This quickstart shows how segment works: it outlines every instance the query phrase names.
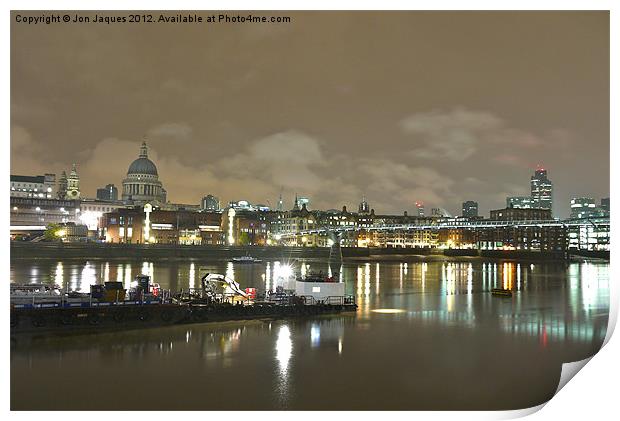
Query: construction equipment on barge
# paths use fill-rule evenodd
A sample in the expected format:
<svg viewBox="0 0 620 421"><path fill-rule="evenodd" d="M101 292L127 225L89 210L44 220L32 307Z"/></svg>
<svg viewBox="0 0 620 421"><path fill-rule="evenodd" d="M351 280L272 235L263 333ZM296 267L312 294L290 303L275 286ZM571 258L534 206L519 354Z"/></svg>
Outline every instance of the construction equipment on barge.
<svg viewBox="0 0 620 421"><path fill-rule="evenodd" d="M103 285L92 285L90 293L61 293L57 288L45 289L11 285L11 334L49 334L59 332L78 332L91 333L101 331L135 329L170 325L264 318L297 317L339 313L355 311L357 307L353 296L328 296L317 298L311 295L305 296L283 291L278 301L271 301L268 296L257 298L254 287L252 293L242 290L237 282L219 274L206 274L201 279L201 288L191 289L174 294L150 282L150 277L140 274L135 280L136 287L125 290L120 282L107 282Z"/></svg>

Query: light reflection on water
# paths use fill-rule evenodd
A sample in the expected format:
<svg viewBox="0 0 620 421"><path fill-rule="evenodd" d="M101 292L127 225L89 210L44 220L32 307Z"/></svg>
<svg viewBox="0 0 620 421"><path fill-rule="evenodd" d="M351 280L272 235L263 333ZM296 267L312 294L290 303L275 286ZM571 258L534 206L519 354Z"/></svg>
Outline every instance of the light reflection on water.
<svg viewBox="0 0 620 421"><path fill-rule="evenodd" d="M522 359L548 365L585 358L598 350L606 331L609 296L609 265L604 263L531 263L470 260L461 261L379 262L345 263L339 271L347 293L355 295L359 308L355 315L320 319L242 323L238 326L212 325L193 325L151 330L58 339L50 346L15 347L12 352L12 387L28 389L18 378L36 379L44 373L36 369L52 357L65 377L82 376L69 362L82 361L97 373L99 381L114 383L115 365L121 365L125 371L147 370L156 365L172 382L185 380L193 372L190 384L208 388L207 379L217 378L223 388L239 388L251 396L246 399L247 408L321 408L312 406L331 401L323 395L343 381L330 377L337 374L350 376L347 385L383 398L371 408L416 409L416 402L398 401L389 379L400 376L405 361L408 369L420 371L435 366L439 377L453 375L454 368L443 359L450 354L463 370L471 366L472 373L479 369L479 355L485 355L487 366ZM255 287L260 292L271 290L289 261L271 261L255 265L238 265L231 262L171 261L85 261L19 260L11 263L11 282L46 282L86 292L92 284L115 278L128 286L136 275L145 272L164 288L183 289L196 287L200 276L207 272L223 273L239 282L242 288ZM534 383L544 385L544 381L529 379L520 365L509 365L483 380L506 385L506 375L515 386L522 380L524 393L535 393L526 384ZM326 261L306 261L294 264L297 271L330 273ZM512 288L515 292L512 298L492 297L488 290L496 287ZM339 406L336 401L330 408L364 408L372 403L347 395L352 406ZM443 393L452 386L428 384L417 394ZM166 385L141 384L136 389L156 395ZM193 409L227 408L224 398L216 403L210 401ZM476 395L473 389L469 398L472 403L489 401L488 396ZM509 407L516 397L499 396ZM320 388L313 382L314 378L323 379ZM71 391L77 395L82 391L77 387ZM12 399L19 399L20 394L12 394ZM427 351L424 344L433 344ZM546 366L537 366L543 373Z"/></svg>
<svg viewBox="0 0 620 421"><path fill-rule="evenodd" d="M567 301L560 303L571 316L571 321L587 319L591 312L608 308L609 265L589 262L571 263L566 270L557 271L557 265L532 264L528 265L512 262L475 262L456 262L374 263L374 271L370 263L345 265L342 271L347 293L354 293L359 306L358 317L367 319L372 308L386 307L381 303L385 300L394 300L411 314L426 314L429 310L433 313L463 311L468 314L475 312L475 306L495 304L499 301L485 293L492 288L499 287L515 291L513 306L522 311L524 297L520 291L528 296L535 291L545 294L550 293L549 288L555 288L554 293L556 299L566 295ZM87 261L80 263L73 261L61 261L53 262L35 261L24 264L14 264L11 268L11 281L54 283L81 292L88 292L91 285L114 279L123 282L126 288L130 287L135 275L146 274L165 288L197 288L200 276L207 272L218 270L218 265L202 265L194 261L184 261L174 265L179 278L175 283L170 277L171 273L164 265L156 267L153 261L118 263ZM226 276L239 281L242 287L255 287L260 292L274 290L276 280L284 275L280 260L259 265L235 265L231 262L225 263L224 269ZM320 262L302 262L297 269L303 273L323 270L325 265ZM381 291L381 273L384 269L386 273L386 281L392 282L390 291ZM395 277L388 277L395 269L398 273L398 289L394 288ZM427 300L436 308L427 309L425 304ZM419 299L414 302L409 298L414 293ZM459 300L458 296L466 296L465 302ZM533 294L530 301L541 298ZM566 316L565 312L560 314L560 320ZM536 282L531 286L532 276ZM356 277L351 278L352 270Z"/></svg>

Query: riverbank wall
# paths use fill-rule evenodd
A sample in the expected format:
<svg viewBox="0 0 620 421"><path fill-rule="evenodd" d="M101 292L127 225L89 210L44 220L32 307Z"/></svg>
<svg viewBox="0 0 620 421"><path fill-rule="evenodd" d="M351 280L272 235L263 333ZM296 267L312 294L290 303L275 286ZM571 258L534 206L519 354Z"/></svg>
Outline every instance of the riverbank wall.
<svg viewBox="0 0 620 421"><path fill-rule="evenodd" d="M197 246L162 245L91 243L34 243L13 241L10 246L11 259L30 258L86 258L163 259L186 258L221 260L248 255L261 259L329 259L330 248L308 247L283 247L271 246L267 247L251 246ZM343 260L385 260L424 257L473 257L526 260L563 260L574 257L563 252L538 252L519 250L495 250L416 248L368 248L342 247ZM609 252L581 253L573 255L583 258L609 259Z"/></svg>

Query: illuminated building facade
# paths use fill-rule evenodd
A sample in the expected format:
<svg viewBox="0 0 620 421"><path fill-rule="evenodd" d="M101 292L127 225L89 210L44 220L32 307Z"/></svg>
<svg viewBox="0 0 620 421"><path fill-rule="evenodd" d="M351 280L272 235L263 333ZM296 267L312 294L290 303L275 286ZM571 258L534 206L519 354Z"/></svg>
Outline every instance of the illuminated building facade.
<svg viewBox="0 0 620 421"><path fill-rule="evenodd" d="M424 205L422 202L415 202L415 205L418 218L419 217L423 217L425 216L425 212Z"/></svg>
<svg viewBox="0 0 620 421"><path fill-rule="evenodd" d="M162 183L159 179L157 168L153 162L148 157L148 148L145 140L141 145L139 157L130 164L126 177L122 183L123 187L122 200L130 204L142 204L146 203L161 204L166 203L166 191L163 187Z"/></svg>
<svg viewBox="0 0 620 421"><path fill-rule="evenodd" d="M567 248L567 228L560 226L521 226L515 225L490 228L479 228L474 231L474 235L476 247L481 250L508 250L541 251L565 251Z"/></svg>
<svg viewBox="0 0 620 421"><path fill-rule="evenodd" d="M467 201L462 203L462 216L468 218L477 218L478 216L478 203L474 201Z"/></svg>
<svg viewBox="0 0 620 421"><path fill-rule="evenodd" d="M535 171L535 173L530 179L531 189L531 195L533 202L533 207L553 210L553 183L548 179L547 170L540 168Z"/></svg>
<svg viewBox="0 0 620 421"><path fill-rule="evenodd" d="M310 207L310 200L308 197L304 197L300 196L301 197L296 197L296 204L298 208L302 208L302 206L306 205L306 208Z"/></svg>
<svg viewBox="0 0 620 421"><path fill-rule="evenodd" d="M547 209L537 208L533 209L521 208L504 208L506 209L490 210L490 219L498 221L515 221L538 220L552 220L551 209Z"/></svg>
<svg viewBox="0 0 620 421"><path fill-rule="evenodd" d="M60 234L59 237L63 242L85 242L89 240L89 230L87 226L82 224L78 224L70 222L60 224L60 229L56 232Z"/></svg>
<svg viewBox="0 0 620 421"><path fill-rule="evenodd" d="M145 238L145 231L149 234L148 242L159 244L202 245L224 245L224 234L221 228L222 213L215 213L184 211L170 211L154 208L148 213L149 226L146 228L147 215L143 206L137 206L133 208L123 208L103 215L101 225L101 235L106 242L117 243L126 243L141 244L147 242Z"/></svg>
<svg viewBox="0 0 620 421"><path fill-rule="evenodd" d="M38 230L43 230L46 225L71 222L79 222L80 210L80 201L36 198L10 197L10 222L12 232L16 226L25 227L39 227Z"/></svg>
<svg viewBox="0 0 620 421"><path fill-rule="evenodd" d="M583 197L576 198L572 198L570 204L570 218L585 218L592 217L597 215L599 211L596 206L596 202L593 198Z"/></svg>
<svg viewBox="0 0 620 421"><path fill-rule="evenodd" d="M101 219L105 213L114 211L125 206L124 202L93 199L82 199L79 203L79 214L77 220L88 227L91 231L96 230L100 227Z"/></svg>
<svg viewBox="0 0 620 421"><path fill-rule="evenodd" d="M118 200L118 191L117 187L113 184L109 184L105 186L105 187L97 189L96 196L97 200L103 200L114 201Z"/></svg>
<svg viewBox="0 0 620 421"><path fill-rule="evenodd" d="M273 217L271 212L263 212L244 210L239 210L229 207L222 212L221 223L221 230L225 236L227 245L241 246L250 245L268 245L268 236L270 228L269 220Z"/></svg>
<svg viewBox="0 0 620 421"><path fill-rule="evenodd" d="M236 201L230 201L228 204L228 208L232 208L236 211L257 211L266 212L271 210L268 206L261 204L253 204L246 200L240 200Z"/></svg>
<svg viewBox="0 0 620 421"><path fill-rule="evenodd" d="M215 212L220 211L220 200L216 197L210 194L202 198L201 205L201 209L207 211L211 211Z"/></svg>
<svg viewBox="0 0 620 421"><path fill-rule="evenodd" d="M506 207L509 208L530 209L535 207L533 198L530 196L513 196L511 197L507 197L506 202Z"/></svg>
<svg viewBox="0 0 620 421"><path fill-rule="evenodd" d="M55 174L46 174L42 176L33 176L11 175L10 178L10 197L37 198L51 199L56 197L56 178Z"/></svg>
<svg viewBox="0 0 620 421"><path fill-rule="evenodd" d="M590 219L588 224L568 226L568 245L569 249L574 250L603 251L610 251L610 225L609 218L598 218L594 217Z"/></svg>

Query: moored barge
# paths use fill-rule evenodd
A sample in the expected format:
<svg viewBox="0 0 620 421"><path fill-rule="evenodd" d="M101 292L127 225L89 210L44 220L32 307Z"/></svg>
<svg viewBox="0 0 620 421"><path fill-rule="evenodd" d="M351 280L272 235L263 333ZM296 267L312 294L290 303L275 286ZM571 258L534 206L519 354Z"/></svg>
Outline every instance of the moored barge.
<svg viewBox="0 0 620 421"><path fill-rule="evenodd" d="M163 290L156 284L151 284L148 275L136 276L136 287L126 291L119 288L118 283L106 283L107 285L93 285L90 294L57 294L55 300L48 294L37 296L38 292L33 293L15 294L17 287L13 286L10 317L11 335L26 334L50 334L63 332L92 333L103 331L149 328L178 324L185 324L268 318L304 317L356 311L357 307L353 296L326 296L298 295L280 288L276 294L267 294L263 297L257 297L254 288L242 290L236 282L218 274L207 274L201 278L201 288L182 291L176 294ZM224 292L218 293L217 286L223 287Z"/></svg>

